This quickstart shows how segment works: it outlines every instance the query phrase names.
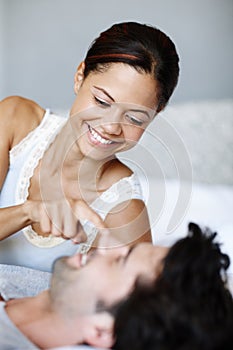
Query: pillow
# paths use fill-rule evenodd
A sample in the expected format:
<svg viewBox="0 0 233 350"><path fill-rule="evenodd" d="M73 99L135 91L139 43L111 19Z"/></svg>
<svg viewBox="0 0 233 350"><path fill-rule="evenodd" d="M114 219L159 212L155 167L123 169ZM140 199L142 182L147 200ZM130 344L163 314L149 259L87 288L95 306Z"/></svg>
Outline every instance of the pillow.
<svg viewBox="0 0 233 350"><path fill-rule="evenodd" d="M160 245L171 245L178 239L187 235L187 227L189 222L194 222L204 227L208 227L213 231L219 232L216 238L222 245L222 251L228 254L232 262L229 268L229 273L233 273L233 217L232 213L233 203L233 186L227 185L214 185L194 182L193 185L182 183L183 190L187 195L185 202L182 199L179 205L182 209L175 218L173 222L173 227L168 230L170 220L176 206L180 188L180 183L176 180L168 180L163 183L162 182L150 177L148 183L142 182L143 191L145 195L145 200L147 205L152 228L153 242Z"/></svg>

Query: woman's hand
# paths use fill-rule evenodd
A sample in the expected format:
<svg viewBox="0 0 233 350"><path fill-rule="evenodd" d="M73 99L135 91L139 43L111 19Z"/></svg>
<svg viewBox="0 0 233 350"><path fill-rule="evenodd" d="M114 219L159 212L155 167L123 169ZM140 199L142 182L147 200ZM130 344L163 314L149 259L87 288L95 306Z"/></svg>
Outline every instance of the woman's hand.
<svg viewBox="0 0 233 350"><path fill-rule="evenodd" d="M67 200L61 200L59 201L50 201L40 202L30 201L31 206L30 215L31 219L33 223L38 223L42 232L45 233L49 233L57 237L62 237L66 239L72 239L76 243L85 242L87 238L82 226L83 222L90 221L95 226L102 232L108 231L104 222L100 216L83 200L72 200L68 202Z"/></svg>

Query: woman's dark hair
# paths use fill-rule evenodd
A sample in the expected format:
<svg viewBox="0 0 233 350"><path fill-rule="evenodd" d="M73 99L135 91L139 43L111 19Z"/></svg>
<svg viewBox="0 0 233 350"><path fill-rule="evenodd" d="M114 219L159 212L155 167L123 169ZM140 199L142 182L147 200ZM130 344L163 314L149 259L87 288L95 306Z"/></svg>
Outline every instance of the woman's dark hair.
<svg viewBox="0 0 233 350"><path fill-rule="evenodd" d="M158 29L148 25L132 22L122 22L124 23L115 24L105 31L101 33L99 37L93 42L87 53L85 60L85 66L84 77L87 77L90 72L97 71L101 71L107 68L110 63L124 63L133 67L139 72L151 74L154 78L158 85L157 104L158 102L157 113L165 107L169 100L178 81L179 69L179 58L174 44L168 36Z"/></svg>
<svg viewBox="0 0 233 350"><path fill-rule="evenodd" d="M164 260L164 267L159 277L152 286L144 286L139 283L129 298L121 304L117 312L115 326L116 343L113 349L120 350L128 349L141 350L194 350L198 349L213 350L232 350L233 338L233 301L231 293L227 288L225 274L230 262L229 257L221 252L219 244L214 242L216 234L207 229L204 233L197 224L189 223L189 236L180 240L172 246Z"/></svg>

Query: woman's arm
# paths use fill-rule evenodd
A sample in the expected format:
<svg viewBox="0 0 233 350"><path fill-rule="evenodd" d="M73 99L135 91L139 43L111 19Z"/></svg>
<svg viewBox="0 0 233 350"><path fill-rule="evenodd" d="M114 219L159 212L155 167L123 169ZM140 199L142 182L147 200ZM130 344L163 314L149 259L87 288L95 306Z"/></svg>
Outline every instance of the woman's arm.
<svg viewBox="0 0 233 350"><path fill-rule="evenodd" d="M86 242L86 235L79 221L87 220L92 222L100 231L105 232L107 228L101 217L82 200L73 201L69 205L65 200L46 202L29 200L22 204L10 207L0 209L0 241L29 225L37 224L42 234L50 234L72 240L77 243Z"/></svg>
<svg viewBox="0 0 233 350"><path fill-rule="evenodd" d="M142 200L134 199L129 201L122 203L113 209L109 215L107 216L105 221L107 226L111 229L112 232L119 236L120 240L124 241L126 243L135 243L147 241L151 242L152 240L148 215L147 209L144 202Z"/></svg>
<svg viewBox="0 0 233 350"><path fill-rule="evenodd" d="M14 136L14 125L12 116L15 108L14 104L12 100L6 99L0 103L0 191L1 189L8 171L9 165L9 151L10 151ZM19 230L27 224L27 220L24 214L23 205L13 207L0 209L0 224L1 228L0 233L0 238L1 240L5 238L11 234Z"/></svg>
<svg viewBox="0 0 233 350"><path fill-rule="evenodd" d="M26 203L22 204L5 208L1 208L0 211L0 240L2 240L13 234L28 225L32 223L32 220L30 219L28 214L29 210L29 202L24 202Z"/></svg>
<svg viewBox="0 0 233 350"><path fill-rule="evenodd" d="M0 102L0 192L9 168L9 151L40 123L40 121L43 116L44 110L32 101L19 97L13 96L5 99ZM24 227L32 223L32 218L30 218L30 214L38 203L27 202L23 204L0 209L0 240L1 240L18 231Z"/></svg>
<svg viewBox="0 0 233 350"><path fill-rule="evenodd" d="M38 105L34 102L17 96L12 96L0 101L0 191L1 189L8 171L9 165L9 151L25 137L34 129L38 126L42 119L45 111Z"/></svg>

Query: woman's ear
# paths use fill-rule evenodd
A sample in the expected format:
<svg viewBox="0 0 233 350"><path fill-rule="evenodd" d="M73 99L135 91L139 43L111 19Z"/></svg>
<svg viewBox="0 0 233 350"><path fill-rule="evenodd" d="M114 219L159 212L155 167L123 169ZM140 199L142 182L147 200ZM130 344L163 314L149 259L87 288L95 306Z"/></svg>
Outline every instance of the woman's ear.
<svg viewBox="0 0 233 350"><path fill-rule="evenodd" d="M85 63L83 62L82 61L79 65L75 74L74 81L74 88L75 94L77 94L80 87L84 79Z"/></svg>
<svg viewBox="0 0 233 350"><path fill-rule="evenodd" d="M91 319L85 334L85 342L94 347L98 347L102 348L107 349L111 348L114 345L115 341L113 335L114 319L112 315L111 315L107 312L100 312L102 313L97 313L91 316Z"/></svg>

